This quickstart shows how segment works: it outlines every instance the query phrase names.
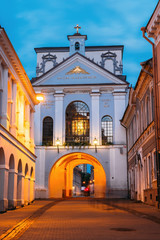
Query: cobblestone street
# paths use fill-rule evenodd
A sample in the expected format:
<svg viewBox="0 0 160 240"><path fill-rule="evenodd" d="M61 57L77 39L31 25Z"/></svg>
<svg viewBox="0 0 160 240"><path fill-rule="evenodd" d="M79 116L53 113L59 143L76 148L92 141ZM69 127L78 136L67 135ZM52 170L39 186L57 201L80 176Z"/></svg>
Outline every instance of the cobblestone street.
<svg viewBox="0 0 160 240"><path fill-rule="evenodd" d="M124 200L115 206L116 202L113 204L105 204L98 201L90 200L67 200L65 201L37 201L34 204L18 210L8 212L0 215L1 235L0 239L19 239L23 240L27 239L34 240L39 239L70 240L79 240L83 239L87 240L126 239L146 239L159 239L160 233L160 222L155 223L150 219L146 219L151 208L153 214L157 215L160 219L160 215L159 210L139 203L133 205L130 201L128 206ZM16 231L15 225L19 221L20 223ZM24 216L27 220L27 222L22 220L22 216ZM133 212L133 206L137 206L138 213L135 208ZM133 213L128 212L128 208L132 209ZM8 220L9 229L5 228ZM8 230L8 235L3 233ZM125 211L121 209L122 207L127 209Z"/></svg>

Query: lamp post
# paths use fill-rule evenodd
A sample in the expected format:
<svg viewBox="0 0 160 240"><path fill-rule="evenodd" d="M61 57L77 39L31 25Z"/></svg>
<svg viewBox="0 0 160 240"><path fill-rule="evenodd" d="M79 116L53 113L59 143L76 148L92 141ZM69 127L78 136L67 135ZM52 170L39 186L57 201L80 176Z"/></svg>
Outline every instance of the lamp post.
<svg viewBox="0 0 160 240"><path fill-rule="evenodd" d="M95 146L95 151L97 154L97 146L98 140L95 138L97 137L95 137L93 142Z"/></svg>
<svg viewBox="0 0 160 240"><path fill-rule="evenodd" d="M59 153L59 149L60 141L58 137L56 141L57 149L58 154Z"/></svg>

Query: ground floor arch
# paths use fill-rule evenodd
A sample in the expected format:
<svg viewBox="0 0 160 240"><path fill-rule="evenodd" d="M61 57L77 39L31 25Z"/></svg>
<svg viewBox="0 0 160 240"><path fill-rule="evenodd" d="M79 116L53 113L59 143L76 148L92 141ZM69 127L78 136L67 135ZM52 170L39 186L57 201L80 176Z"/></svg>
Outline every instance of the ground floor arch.
<svg viewBox="0 0 160 240"><path fill-rule="evenodd" d="M77 165L82 164L89 164L93 166L94 168L94 197L98 198L102 198L106 196L106 175L102 165L101 164L96 158L89 154L85 153L78 152L74 152L74 153L67 154L58 159L55 163L51 169L49 176L49 197L56 198L60 198L65 196L67 197L71 196L73 180L73 170Z"/></svg>
<svg viewBox="0 0 160 240"><path fill-rule="evenodd" d="M0 212L4 212L8 209L12 209L18 206L22 206L25 204L29 204L34 198L34 193L35 171L35 162L36 156L23 145L15 139L4 129L0 127Z"/></svg>

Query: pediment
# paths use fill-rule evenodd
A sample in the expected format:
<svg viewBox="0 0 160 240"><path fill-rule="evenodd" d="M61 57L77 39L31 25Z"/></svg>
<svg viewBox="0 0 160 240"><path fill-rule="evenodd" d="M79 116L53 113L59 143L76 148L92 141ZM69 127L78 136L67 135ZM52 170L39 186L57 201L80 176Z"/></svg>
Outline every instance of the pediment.
<svg viewBox="0 0 160 240"><path fill-rule="evenodd" d="M115 58L117 55L114 53L109 51L107 52L102 54L101 57L108 57Z"/></svg>
<svg viewBox="0 0 160 240"><path fill-rule="evenodd" d="M50 85L48 86L55 85L76 85L101 84L125 84L126 82L120 79L115 75L105 69L83 56L77 53L76 53L53 68L41 76L37 78L34 82L32 82L33 86L44 85Z"/></svg>

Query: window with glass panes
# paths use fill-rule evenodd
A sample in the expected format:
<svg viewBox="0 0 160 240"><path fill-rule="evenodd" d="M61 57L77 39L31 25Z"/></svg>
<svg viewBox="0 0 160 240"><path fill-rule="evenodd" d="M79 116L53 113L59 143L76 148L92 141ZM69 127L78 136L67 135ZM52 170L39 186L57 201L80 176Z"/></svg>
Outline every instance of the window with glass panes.
<svg viewBox="0 0 160 240"><path fill-rule="evenodd" d="M67 108L66 111L66 143L89 143L89 110L88 105L83 102L79 101L75 101L71 103L70 103Z"/></svg>
<svg viewBox="0 0 160 240"><path fill-rule="evenodd" d="M102 141L102 145L106 145L106 144L114 142L113 141L113 122L111 117L107 115L103 117L101 121L101 127Z"/></svg>
<svg viewBox="0 0 160 240"><path fill-rule="evenodd" d="M42 144L45 145L53 145L53 119L50 117L45 117L43 121L43 135Z"/></svg>

